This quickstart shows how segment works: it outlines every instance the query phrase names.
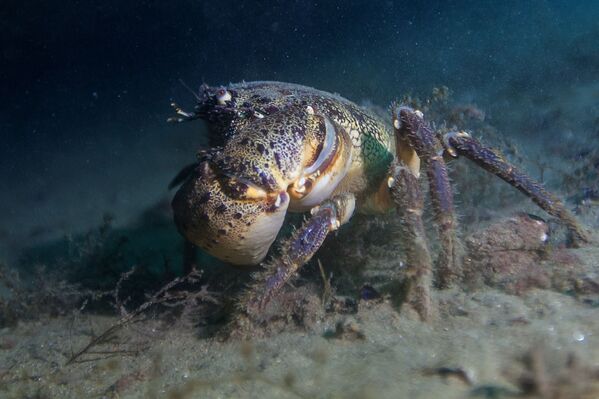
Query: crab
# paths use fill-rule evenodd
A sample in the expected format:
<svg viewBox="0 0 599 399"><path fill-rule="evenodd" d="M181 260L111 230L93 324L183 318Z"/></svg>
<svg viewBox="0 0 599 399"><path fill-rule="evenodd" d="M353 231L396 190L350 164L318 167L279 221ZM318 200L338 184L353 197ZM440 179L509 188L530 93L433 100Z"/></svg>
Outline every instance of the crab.
<svg viewBox="0 0 599 399"><path fill-rule="evenodd" d="M180 233L189 241L220 260L238 265L262 265L262 272L256 274L254 284L242 298L240 306L249 312L258 312L265 307L313 256L329 234L348 222L354 213L384 214L395 210L401 221L402 242L408 267L408 286L407 301L425 321L431 317L431 287L434 280L440 288L449 287L460 277L461 258L451 186L445 161L462 156L504 180L528 196L541 208L567 226L572 244L578 246L590 240L587 233L561 201L516 167L507 162L498 151L486 147L466 131L436 132L420 110L399 104L392 104L389 121L382 120L352 102L337 95L295 84L262 81L240 83L217 87L201 85L194 110L188 113L173 103L176 113L169 121L180 122L201 119L207 122L211 148L199 151L196 162L184 169L173 181L172 186L180 186L172 201L175 223ZM438 229L440 244L436 262L432 260L422 218L425 203L420 182L425 176L428 183L434 220ZM277 255L264 262L289 212L304 212L309 215L300 227L284 240ZM433 262L436 273L433 280Z"/></svg>

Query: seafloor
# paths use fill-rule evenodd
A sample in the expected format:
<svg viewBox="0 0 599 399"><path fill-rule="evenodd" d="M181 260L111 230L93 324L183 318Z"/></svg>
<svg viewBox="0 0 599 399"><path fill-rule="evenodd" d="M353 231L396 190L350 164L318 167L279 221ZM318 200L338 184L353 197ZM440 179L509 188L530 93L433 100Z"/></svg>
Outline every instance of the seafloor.
<svg viewBox="0 0 599 399"><path fill-rule="evenodd" d="M419 103L431 114L475 127L484 138L566 200L593 237L591 244L569 249L563 228L506 184L476 171L463 159L452 166L464 245L467 279L450 290L434 291L435 310L431 322L421 322L413 311L401 306L402 254L393 218L357 218L328 242L294 284L266 323L255 325L233 320L234 300L247 282L248 272L231 268L201 254L195 261L204 274L160 294L160 287L181 274L182 244L171 223L167 190L151 201L119 207L117 218L126 215L127 221L114 227L111 215L89 233L39 242L14 239L13 246L19 250L2 269L3 294L0 340L0 397L19 398L165 397L170 398L514 398L599 398L599 248L594 231L599 224L596 200L599 131L592 113L580 110L592 99L599 100L599 87L586 86L550 95L544 104L530 104L516 97L510 98L511 115L485 113L473 103L459 98ZM499 121L503 129L545 131L545 137L561 139L541 141L530 135L505 138L492 126ZM168 177L152 176L132 184L161 184ZM116 198L128 186L122 177L112 193L101 193ZM75 355L100 336L99 343L80 356ZM17 279L11 266L19 264L21 279ZM541 216L546 222L531 218L522 211ZM134 266L135 273L119 277ZM154 304L146 308L137 308L147 301Z"/></svg>

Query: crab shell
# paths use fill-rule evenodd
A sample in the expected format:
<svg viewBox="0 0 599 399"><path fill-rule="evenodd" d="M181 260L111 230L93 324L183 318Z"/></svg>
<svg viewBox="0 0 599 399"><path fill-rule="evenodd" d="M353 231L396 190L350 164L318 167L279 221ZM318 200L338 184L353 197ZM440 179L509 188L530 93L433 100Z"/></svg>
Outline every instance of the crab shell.
<svg viewBox="0 0 599 399"><path fill-rule="evenodd" d="M330 197L345 175L351 163L351 141L345 131L325 116L320 115L311 108L304 106L242 121L234 126L223 147L199 164L174 197L173 204L176 225L181 233L189 240L217 258L233 264L244 265L257 264L263 260L281 228L288 210L301 211L308 210Z"/></svg>

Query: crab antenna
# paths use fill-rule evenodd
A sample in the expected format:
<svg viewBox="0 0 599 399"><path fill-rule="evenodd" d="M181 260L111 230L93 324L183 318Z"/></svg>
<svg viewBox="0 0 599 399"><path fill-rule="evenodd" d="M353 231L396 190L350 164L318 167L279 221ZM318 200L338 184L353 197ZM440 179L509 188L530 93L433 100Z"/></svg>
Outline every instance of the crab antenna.
<svg viewBox="0 0 599 399"><path fill-rule="evenodd" d="M188 90L194 97L198 102L200 102L202 101L198 94L193 91L183 80L183 79L180 78L178 79L182 86Z"/></svg>

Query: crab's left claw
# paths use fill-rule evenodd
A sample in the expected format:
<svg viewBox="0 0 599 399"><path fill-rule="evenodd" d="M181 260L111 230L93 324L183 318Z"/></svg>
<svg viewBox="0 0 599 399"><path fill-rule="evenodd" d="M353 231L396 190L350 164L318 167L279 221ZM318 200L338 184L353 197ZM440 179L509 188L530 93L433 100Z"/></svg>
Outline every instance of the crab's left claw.
<svg viewBox="0 0 599 399"><path fill-rule="evenodd" d="M197 166L176 194L172 203L177 228L188 240L220 259L234 264L245 265L254 265L263 260L281 227L289 204L289 195L285 192L271 193L246 181L242 181L230 176L219 174L207 160Z"/></svg>

